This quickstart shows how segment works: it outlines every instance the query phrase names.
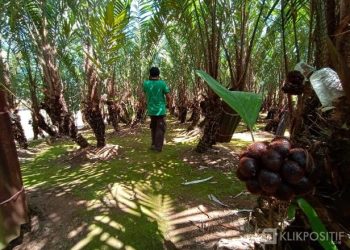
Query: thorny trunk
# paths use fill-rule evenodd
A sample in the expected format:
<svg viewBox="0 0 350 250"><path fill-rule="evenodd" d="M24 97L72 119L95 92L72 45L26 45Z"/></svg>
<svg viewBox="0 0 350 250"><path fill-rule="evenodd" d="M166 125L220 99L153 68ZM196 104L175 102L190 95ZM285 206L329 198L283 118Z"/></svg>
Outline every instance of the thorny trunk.
<svg viewBox="0 0 350 250"><path fill-rule="evenodd" d="M14 95L10 92L11 90L11 86L10 75L8 65L6 62L5 64L2 57L0 52L0 72L1 84L3 84L6 89L5 96L9 108L11 113L10 113L12 132L14 136L15 139L18 143L21 148L27 149L28 147L27 139L24 133L24 131L20 121L20 117L18 114L18 110L16 110L15 103L15 99Z"/></svg>
<svg viewBox="0 0 350 250"><path fill-rule="evenodd" d="M216 136L219 129L219 122L221 115L221 104L220 100L214 93L210 93L211 96L205 101L203 106L204 108L204 113L205 117L204 124L204 128L203 135L199 142L197 146L196 151L200 153L204 152L210 148L210 147L216 143Z"/></svg>
<svg viewBox="0 0 350 250"><path fill-rule="evenodd" d="M127 104L128 105L125 101L122 100L128 100L124 98L120 101L119 108L120 108L120 112L119 114L120 114L119 118L121 122L126 123L124 124L128 125L132 122L130 114L127 108Z"/></svg>
<svg viewBox="0 0 350 250"><path fill-rule="evenodd" d="M173 92L169 94L170 98L169 105L168 103L169 107L169 114L173 116L176 116L174 99L173 96Z"/></svg>
<svg viewBox="0 0 350 250"><path fill-rule="evenodd" d="M79 146L83 148L88 146L88 143L84 137L78 133L72 115L69 111L63 95L62 83L60 77L56 61L56 52L55 48L48 39L47 22L45 15L42 20L42 27L36 39L39 48L40 56L39 61L41 65L43 73L43 79L46 86L44 93L44 101L42 104L42 108L44 108L49 115L52 121L58 128L60 134L70 136Z"/></svg>
<svg viewBox="0 0 350 250"><path fill-rule="evenodd" d="M138 123L142 123L145 121L146 115L146 101L144 93L142 93L142 89L140 88L138 88L138 92L137 97L138 95L138 99L136 102L136 114L134 119L131 124L131 127L133 127L137 125Z"/></svg>
<svg viewBox="0 0 350 250"><path fill-rule="evenodd" d="M221 35L221 31L222 21L217 19L217 1L216 0L209 2L210 19L211 23L209 28L205 21L206 48L206 52L208 56L207 60L205 63L206 67L206 71L216 80L218 76L219 56ZM205 104L205 112L204 129L203 134L195 150L200 153L207 151L210 147L216 143L216 135L219 129L219 120L221 116L221 103L219 98L212 90L208 89L208 98Z"/></svg>
<svg viewBox="0 0 350 250"><path fill-rule="evenodd" d="M11 90L11 86L10 75L9 70L8 63L5 63L2 57L1 52L0 55L0 76L2 80L1 84L3 84L6 91L5 92L5 97L9 108L11 109L15 109L15 97L9 91Z"/></svg>
<svg viewBox="0 0 350 250"><path fill-rule="evenodd" d="M29 87L32 105L33 129L34 135L34 139L35 137L36 139L39 134L43 137L43 134L41 130L45 131L49 136L53 137L57 137L57 133L47 124L44 118L40 113L39 103L37 97L37 88L36 81L33 76L31 67L29 62L26 62L26 68L29 80Z"/></svg>
<svg viewBox="0 0 350 250"><path fill-rule="evenodd" d="M316 67L319 68L325 67L329 65L329 56L327 44L328 34L327 30L328 30L326 17L325 2L326 1L321 1L313 0L313 4L315 8L316 16L316 29L317 35L315 35L315 41L316 45L315 58Z"/></svg>
<svg viewBox="0 0 350 250"><path fill-rule="evenodd" d="M180 122L181 123L185 123L187 115L187 106L186 89L186 85L183 78L182 77L181 84L178 89L178 106L177 104L178 112L178 119Z"/></svg>
<svg viewBox="0 0 350 250"><path fill-rule="evenodd" d="M4 90L0 85L0 204L0 233L1 231L0 239L0 243L5 244L5 245L16 238L20 235L20 229L21 225L28 222L28 212L22 178L15 145L13 138L7 104ZM3 78L0 74L0 83L4 83Z"/></svg>
<svg viewBox="0 0 350 250"><path fill-rule="evenodd" d="M337 63L335 67L338 71L346 96L338 99L335 103L336 108L330 121L333 126L330 129L332 132L327 139L327 151L326 169L328 168L330 174L329 177L339 193L334 200L335 208L331 209L331 225L339 225L343 226L350 232L350 218L348 201L350 196L350 189L349 185L350 181L350 170L349 172L350 156L348 153L350 149L350 119L349 115L350 111L350 79L349 75L350 65L350 29L349 25L350 21L350 2L347 0L341 0L339 3L340 16L333 18L337 20L338 27L336 30L340 33L336 37L336 46L338 54L342 57ZM332 231L336 231L335 228L331 227Z"/></svg>
<svg viewBox="0 0 350 250"><path fill-rule="evenodd" d="M190 119L188 120L192 122L191 123L187 130L193 130L197 125L200 119L200 108L199 104L198 97L194 97L193 100L191 107L192 105L192 113Z"/></svg>
<svg viewBox="0 0 350 250"><path fill-rule="evenodd" d="M303 94L304 103L302 107L303 123L299 126L297 130L292 131L292 137L298 144L307 146L314 157L315 165L320 173L320 181L313 196L308 197L314 206L320 218L325 224L328 230L334 232L342 232L350 230L350 224L349 203L350 191L349 187L350 177L349 167L350 161L350 157L348 153L350 149L350 120L349 116L350 108L350 103L347 97L340 98L334 103L335 109L327 112L320 112L318 109L320 106L319 100L310 86ZM341 16L334 16L336 11L328 8L335 8L331 0L327 3L327 9L324 8L324 1L314 1L313 3L316 10L316 17L317 21L316 30L317 35L316 44L316 65L319 67L326 67L330 65L335 68L340 76L343 72L339 71L341 61L332 61L332 51L327 49L332 48L326 42L336 43L337 53L345 58L349 53L348 46L339 46L339 40L342 40L344 35L348 35L346 32L333 38L334 29L329 29L327 34L327 27L324 25L337 25L336 31L342 30L342 21ZM347 5L345 17L349 18L350 10L349 1L340 1L340 9ZM350 82L343 78L342 83L345 89ZM341 42L350 45L349 39ZM343 244L339 249L346 248Z"/></svg>
<svg viewBox="0 0 350 250"><path fill-rule="evenodd" d="M12 131L14 138L18 143L21 148L26 149L28 148L28 144L26 136L25 136L23 128L21 124L21 120L17 110L10 114L12 129Z"/></svg>
<svg viewBox="0 0 350 250"><path fill-rule="evenodd" d="M97 73L95 69L93 64L87 55L85 58L85 70L86 80L87 94L83 103L83 113L86 120L89 125L93 131L95 135L97 142L97 147L104 147L106 143L105 140L105 126L100 107L100 79L98 79ZM91 52L92 50L90 46L91 45L87 45L87 51Z"/></svg>
<svg viewBox="0 0 350 250"><path fill-rule="evenodd" d="M32 123L33 135L33 139L36 140L39 138L39 134L43 139L44 137L44 136L41 130L38 125L38 123L34 114L34 113L31 114L32 118Z"/></svg>
<svg viewBox="0 0 350 250"><path fill-rule="evenodd" d="M344 91L345 91L348 100L350 103L350 45L350 1L346 0L342 0L340 3L340 12L339 23L337 31L337 35L336 46L339 53L342 57L340 61L341 66L339 72L341 70L340 75L342 82Z"/></svg>
<svg viewBox="0 0 350 250"><path fill-rule="evenodd" d="M107 81L107 98L108 116L109 121L112 125L116 133L119 129L118 123L119 121L119 117L120 109L119 109L117 101L115 99L115 84L114 75L112 78L108 78Z"/></svg>
<svg viewBox="0 0 350 250"><path fill-rule="evenodd" d="M195 94L193 97L191 106L192 110L192 113L190 119L188 120L192 122L191 123L187 130L189 131L194 129L198 124L200 120L201 116L201 112L200 103L202 100L201 80L199 76L195 76L195 82L193 90L193 94L194 92ZM197 68L200 68L200 61L197 61L196 66L197 64Z"/></svg>
<svg viewBox="0 0 350 250"><path fill-rule="evenodd" d="M286 19L285 21L286 13L286 4L287 4L286 0L282 0L281 5L281 39L283 55L284 75L286 76L289 70L289 66L287 53L286 46L286 33L285 35L286 27ZM287 129L288 125L292 123L293 117L293 111L292 96L288 93L286 99L287 101L288 111L283 112L283 113L280 120L276 130L276 136L284 136L285 130Z"/></svg>
<svg viewBox="0 0 350 250"><path fill-rule="evenodd" d="M39 109L37 97L36 92L37 89L35 80L33 78L31 71L30 65L28 65L27 66L27 72L29 79L29 88L32 106L32 125L34 137L34 140L38 139L38 137L40 134L43 138L43 133L39 127L39 125L37 117L39 113Z"/></svg>
<svg viewBox="0 0 350 250"><path fill-rule="evenodd" d="M128 107L129 101L131 97L132 96L131 91L125 91L124 93L119 100L117 104L118 112L118 120L127 125L129 125L132 121L131 116L129 110L128 112Z"/></svg>

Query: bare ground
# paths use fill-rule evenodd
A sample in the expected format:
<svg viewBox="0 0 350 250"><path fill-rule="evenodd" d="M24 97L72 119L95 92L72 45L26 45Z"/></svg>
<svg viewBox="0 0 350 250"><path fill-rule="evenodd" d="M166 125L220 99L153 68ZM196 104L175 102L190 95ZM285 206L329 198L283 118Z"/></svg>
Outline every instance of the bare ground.
<svg viewBox="0 0 350 250"><path fill-rule="evenodd" d="M222 202L228 206L223 206L215 202L209 202L205 204L200 204L178 197L177 202L183 203L184 209L167 214L169 226L164 236L164 249L213 249L215 244L221 239L230 239L242 236L254 232L254 227L249 223L250 217L250 212L254 207L256 203L255 197L250 195L245 191L237 195L223 198ZM89 228L90 221L84 217L84 211L88 210L91 204L74 196L67 190L58 187L46 189L31 189L27 190L31 219L30 223L24 228L22 236L14 242L8 249L22 250L57 249L71 249L78 245L91 232ZM238 156L241 151L234 152L230 147L220 145L215 147L206 154L198 154L193 151L186 152L182 157L183 161L197 169L215 168L225 172L233 171L238 166ZM59 159L61 161L71 161L75 165L104 158L111 159L118 156L118 148L108 146L99 153L93 148L74 152ZM103 202L98 206L101 211L109 211L114 212L120 209L122 201L117 197L113 197L114 202L107 204ZM124 129L120 132L120 136L139 133L138 129L129 130ZM22 153L20 158L33 158L37 151L32 151L28 153ZM190 132L193 134L183 136L197 136L196 132ZM84 247L80 249L91 249Z"/></svg>

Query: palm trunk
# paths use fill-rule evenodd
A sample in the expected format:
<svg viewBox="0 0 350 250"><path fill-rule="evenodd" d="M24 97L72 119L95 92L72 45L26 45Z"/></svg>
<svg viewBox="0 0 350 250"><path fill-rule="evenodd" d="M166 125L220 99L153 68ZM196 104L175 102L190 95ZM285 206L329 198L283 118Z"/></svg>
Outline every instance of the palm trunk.
<svg viewBox="0 0 350 250"><path fill-rule="evenodd" d="M33 125L34 139L36 139L39 133L40 134L44 135L43 134L40 130L42 129L44 131L50 136L53 137L57 137L57 133L46 123L44 117L40 114L39 101L38 103L37 92L37 86L36 81L33 77L32 70L29 62L26 62L26 68L29 80L29 88L32 105L32 109Z"/></svg>
<svg viewBox="0 0 350 250"><path fill-rule="evenodd" d="M39 56L39 60L43 73L43 80L45 84L44 95L44 102L42 106L46 111L54 124L58 127L59 133L68 136L82 148L86 147L89 145L85 138L81 135L79 135L73 119L72 120L72 115L69 111L63 94L62 83L56 61L56 50L49 40L46 17L44 16L42 20L42 26L40 31L36 30L37 34L34 38L38 46Z"/></svg>
<svg viewBox="0 0 350 250"><path fill-rule="evenodd" d="M45 83L51 82L50 85L49 90L44 90L45 97L44 102L41 106L46 110L52 121L58 128L59 134L69 136L82 147L86 147L86 143L81 144L80 141L76 140L77 130L75 126L74 121L71 117L71 113L69 113L61 88L61 84L59 80L55 81L50 81L49 76L58 75L58 72L55 70L48 70L47 62L43 68L45 73L44 78ZM41 121L39 124L43 123Z"/></svg>
<svg viewBox="0 0 350 250"><path fill-rule="evenodd" d="M327 47L328 30L326 17L325 2L326 1L321 1L313 0L313 3L315 7L316 17L316 27L317 35L315 36L316 50L315 59L316 67L319 68L325 67L329 66L330 61L329 60L328 45Z"/></svg>
<svg viewBox="0 0 350 250"><path fill-rule="evenodd" d="M206 151L213 145L216 143L216 136L219 130L219 123L221 115L221 103L219 98L213 93L211 93L211 96L206 100L205 105L204 112L205 116L204 125L204 130L203 135L198 144L196 150L197 152L202 153Z"/></svg>
<svg viewBox="0 0 350 250"><path fill-rule="evenodd" d="M103 117L101 112L100 105L100 93L101 83L98 78L97 73L89 57L86 55L85 62L85 70L86 78L87 94L85 97L83 112L85 118L87 122L93 131L97 142L97 147L103 147L106 145L105 138L105 126ZM91 48L89 44L87 46L87 51L91 52Z"/></svg>
<svg viewBox="0 0 350 250"><path fill-rule="evenodd" d="M18 143L21 148L26 149L28 148L28 144L26 136L25 136L23 128L21 124L21 120L19 115L18 114L18 110L16 110L9 116L11 117L12 131L14 138Z"/></svg>
<svg viewBox="0 0 350 250"><path fill-rule="evenodd" d="M338 35L338 39L336 43L339 54L342 55L343 63L342 69L341 76L342 84L349 103L350 101L350 75L349 71L350 67L350 25L349 27L350 19L350 1L346 0L340 0L340 10L339 31L340 35Z"/></svg>
<svg viewBox="0 0 350 250"><path fill-rule="evenodd" d="M206 104L205 112L204 129L203 134L196 148L196 151L201 153L207 151L210 147L216 143L216 136L219 129L219 122L221 115L221 103L219 97L212 91L208 89L208 98ZM220 48L221 32L221 28L222 20L218 20L221 22L218 27L217 20L217 1L213 1L210 5L211 17L210 15L211 23L211 34L209 34L209 30L206 25L207 41L207 50L208 54L207 63L205 63L207 72L215 79L217 79L218 75Z"/></svg>
<svg viewBox="0 0 350 250"><path fill-rule="evenodd" d="M0 245L4 244L6 245L11 241L20 236L20 226L28 222L28 211L22 179L20 167L13 137L5 94L2 88L0 87L0 204ZM0 82L3 83L3 75L0 71Z"/></svg>
<svg viewBox="0 0 350 250"><path fill-rule="evenodd" d="M179 85L178 96L178 110L179 114L178 115L178 119L180 122L181 123L185 123L187 115L188 110L187 105L186 90L186 86L183 78L180 87Z"/></svg>
<svg viewBox="0 0 350 250"><path fill-rule="evenodd" d="M113 77L108 79L107 82L107 96L108 100L107 102L109 119L116 133L117 132L119 131L118 121L119 123L120 113L120 108L116 100L115 99L115 79L113 74Z"/></svg>
<svg viewBox="0 0 350 250"><path fill-rule="evenodd" d="M33 135L33 139L36 140L39 138L39 134L42 135L42 133L40 133L40 131L37 120L36 119L34 113L32 113L32 123Z"/></svg>
<svg viewBox="0 0 350 250"><path fill-rule="evenodd" d="M119 107L120 113L119 117L120 121L127 125L131 124L132 120L129 112L127 108L127 103L124 103L126 102L122 100L120 103Z"/></svg>
<svg viewBox="0 0 350 250"><path fill-rule="evenodd" d="M118 120L120 111L119 112L119 108L116 102L112 100L108 100L106 104L107 104L108 113L108 117L109 121L113 127L115 131L116 132L120 131L119 130Z"/></svg>
<svg viewBox="0 0 350 250"><path fill-rule="evenodd" d="M10 91L11 87L11 83L9 69L8 64L4 63L0 53L0 72L2 83L5 87L7 91L5 97L8 104L8 106L11 112L11 122L12 132L14 135L15 140L16 140L21 148L27 149L28 147L27 139L24 133L24 132L23 128L21 124L19 115L17 114L18 110L16 110L15 103L15 96Z"/></svg>
<svg viewBox="0 0 350 250"><path fill-rule="evenodd" d="M134 119L131 124L131 127L133 127L140 123L142 123L145 121L146 117L146 103L145 96L142 92L141 88L138 88L138 98L136 106L136 114Z"/></svg>
<svg viewBox="0 0 350 250"><path fill-rule="evenodd" d="M197 125L200 119L200 110L199 103L196 96L194 98L192 106L192 113L190 119L188 120L192 122L191 123L187 130L193 130Z"/></svg>

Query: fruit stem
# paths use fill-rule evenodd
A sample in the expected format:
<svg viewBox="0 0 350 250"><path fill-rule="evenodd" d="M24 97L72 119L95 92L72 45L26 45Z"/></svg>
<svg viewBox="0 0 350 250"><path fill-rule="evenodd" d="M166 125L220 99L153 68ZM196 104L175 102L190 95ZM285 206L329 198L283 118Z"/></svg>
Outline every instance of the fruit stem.
<svg viewBox="0 0 350 250"><path fill-rule="evenodd" d="M255 142L255 141L252 129L250 127L249 129L252 139L252 141Z"/></svg>

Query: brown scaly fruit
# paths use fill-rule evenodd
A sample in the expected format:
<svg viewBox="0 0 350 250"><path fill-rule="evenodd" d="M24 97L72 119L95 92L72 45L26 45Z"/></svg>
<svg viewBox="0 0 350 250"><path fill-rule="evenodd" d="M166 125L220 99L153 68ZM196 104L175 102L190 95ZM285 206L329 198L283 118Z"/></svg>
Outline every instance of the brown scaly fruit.
<svg viewBox="0 0 350 250"><path fill-rule="evenodd" d="M266 152L267 148L267 143L261 142L257 142L252 144L247 148L247 151L240 157L248 156L246 157L251 157L257 159L258 161L265 152Z"/></svg>
<svg viewBox="0 0 350 250"><path fill-rule="evenodd" d="M240 159L238 171L245 177L247 178L251 178L255 177L258 173L259 169L258 162L253 158L248 157L244 157Z"/></svg>
<svg viewBox="0 0 350 250"><path fill-rule="evenodd" d="M289 151L288 159L293 161L297 163L298 163L299 166L305 169L307 161L307 152L302 148L294 148Z"/></svg>
<svg viewBox="0 0 350 250"><path fill-rule="evenodd" d="M287 156L289 153L290 148L291 150L291 144L287 138L279 137L281 138L276 138L269 144L268 148L276 151L281 154L281 155L283 158Z"/></svg>
<svg viewBox="0 0 350 250"><path fill-rule="evenodd" d="M274 150L270 149L262 156L262 163L265 168L275 172L279 171L279 170L283 163L283 158L281 155L281 154Z"/></svg>
<svg viewBox="0 0 350 250"><path fill-rule="evenodd" d="M299 166L296 162L290 160L286 160L288 161L285 161L281 168L281 174L284 180L291 184L295 184L297 183L304 177L305 173L304 169Z"/></svg>
<svg viewBox="0 0 350 250"><path fill-rule="evenodd" d="M261 189L265 192L269 194L274 194L279 187L281 183L281 177L276 173L264 169L260 171L258 178Z"/></svg>

